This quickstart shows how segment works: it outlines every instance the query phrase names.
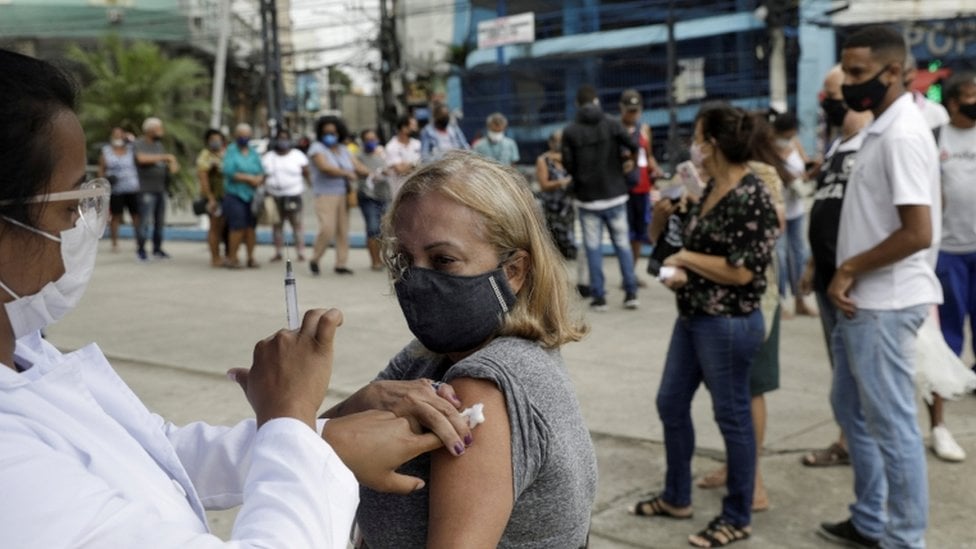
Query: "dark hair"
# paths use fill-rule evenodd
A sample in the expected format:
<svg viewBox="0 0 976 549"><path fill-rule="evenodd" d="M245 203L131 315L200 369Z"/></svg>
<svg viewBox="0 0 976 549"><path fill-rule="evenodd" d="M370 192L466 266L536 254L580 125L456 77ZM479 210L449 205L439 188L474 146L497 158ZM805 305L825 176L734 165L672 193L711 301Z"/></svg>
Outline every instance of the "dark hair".
<svg viewBox="0 0 976 549"><path fill-rule="evenodd" d="M702 106L695 120L696 124L701 124L702 133L705 138L712 141L730 163L739 164L746 162L754 158L754 151L757 145L755 140L762 138L762 132L756 132L757 118L740 108L733 107L726 102L711 102Z"/></svg>
<svg viewBox="0 0 976 549"><path fill-rule="evenodd" d="M772 121L772 128L778 133L783 133L799 129L799 122L795 114L788 112L774 114Z"/></svg>
<svg viewBox="0 0 976 549"><path fill-rule="evenodd" d="M947 106L950 99L955 99L957 102L961 96L963 86L970 85L976 85L976 72L967 71L957 73L950 77L944 86L943 91L943 103Z"/></svg>
<svg viewBox="0 0 976 549"><path fill-rule="evenodd" d="M886 54L897 59L900 65L904 65L907 51L903 35L892 27L881 25L872 25L861 29L851 34L844 42L842 49L861 48L865 47L870 48L873 57L878 58L878 54Z"/></svg>
<svg viewBox="0 0 976 549"><path fill-rule="evenodd" d="M369 133L373 133L377 135L377 139L379 135L378 131L372 128L366 128L361 131L359 135L360 140L364 142L366 138L366 134Z"/></svg>
<svg viewBox="0 0 976 549"><path fill-rule="evenodd" d="M333 115L321 116L316 122L315 129L317 139L320 140L324 137L324 126L331 124L335 126L337 134L338 140L341 143L345 141L349 136L349 130L341 118Z"/></svg>
<svg viewBox="0 0 976 549"><path fill-rule="evenodd" d="M290 139L291 133L289 129L285 127L279 127L276 131L274 137L275 139L279 139L283 136L281 135L283 134L287 135Z"/></svg>
<svg viewBox="0 0 976 549"><path fill-rule="evenodd" d="M405 127L409 127L410 123L414 118L411 114L405 114L400 116L399 116L396 122L396 130L399 131Z"/></svg>
<svg viewBox="0 0 976 549"><path fill-rule="evenodd" d="M27 207L25 200L33 195L44 194L49 186L59 152L51 149L53 119L62 112L75 110L77 95L76 84L65 72L46 62L0 48L0 118L2 125L0 132L0 201L12 201L8 206L0 206L0 214L29 225L35 225L37 209Z"/></svg>
<svg viewBox="0 0 976 549"><path fill-rule="evenodd" d="M598 96L596 90L592 85L584 84L578 90L576 96L576 105L581 106L593 102Z"/></svg>
<svg viewBox="0 0 976 549"><path fill-rule="evenodd" d="M762 112L750 113L753 124L753 141L752 159L773 166L782 181L786 184L795 178L789 171L784 160L776 150L773 126L768 121L766 114Z"/></svg>
<svg viewBox="0 0 976 549"><path fill-rule="evenodd" d="M210 138L215 135L220 136L222 141L226 141L226 140L222 132L217 129L211 128L207 129L204 135L204 139L203 139L205 143L209 142Z"/></svg>

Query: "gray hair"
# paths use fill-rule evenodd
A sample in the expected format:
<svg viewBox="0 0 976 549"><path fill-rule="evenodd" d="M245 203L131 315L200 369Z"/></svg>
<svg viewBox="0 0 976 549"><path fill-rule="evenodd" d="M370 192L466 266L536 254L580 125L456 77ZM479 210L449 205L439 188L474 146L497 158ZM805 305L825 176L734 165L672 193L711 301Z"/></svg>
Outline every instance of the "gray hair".
<svg viewBox="0 0 976 549"><path fill-rule="evenodd" d="M489 115L486 119L486 125L490 126L495 124L499 124L507 126L508 122L506 118L501 112L496 112Z"/></svg>
<svg viewBox="0 0 976 549"><path fill-rule="evenodd" d="M155 117L150 117L145 119L142 125L142 131L145 132L149 131L150 129L162 127L163 123L159 118Z"/></svg>
<svg viewBox="0 0 976 549"><path fill-rule="evenodd" d="M235 126L235 130L234 131L235 135L245 130L250 133L253 133L252 127L249 124L245 123L240 123Z"/></svg>

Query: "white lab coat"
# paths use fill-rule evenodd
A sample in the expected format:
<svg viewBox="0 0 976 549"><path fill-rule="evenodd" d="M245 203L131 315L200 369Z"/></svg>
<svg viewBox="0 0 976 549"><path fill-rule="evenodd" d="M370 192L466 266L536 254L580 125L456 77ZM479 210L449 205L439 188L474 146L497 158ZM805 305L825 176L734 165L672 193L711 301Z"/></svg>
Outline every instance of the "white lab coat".
<svg viewBox="0 0 976 549"><path fill-rule="evenodd" d="M150 413L113 370L95 343L65 355L35 334L18 340L15 354L18 364L31 366L21 373L0 365L0 547L53 549L62 547L123 548L211 548L216 547L345 548L358 500L358 486L354 477L320 436L298 420L282 418L269 421L257 432L253 419L228 428L195 423L179 428ZM204 508L228 508L243 503L228 543L209 533Z"/></svg>

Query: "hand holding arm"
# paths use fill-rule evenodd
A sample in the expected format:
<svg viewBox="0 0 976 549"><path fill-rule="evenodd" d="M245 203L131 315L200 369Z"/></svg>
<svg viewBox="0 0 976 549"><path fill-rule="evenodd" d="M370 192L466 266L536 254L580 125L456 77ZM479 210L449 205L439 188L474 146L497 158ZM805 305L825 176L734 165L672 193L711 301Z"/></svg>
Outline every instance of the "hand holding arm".
<svg viewBox="0 0 976 549"><path fill-rule="evenodd" d="M437 449L443 445L434 433L419 434L413 433L407 420L385 411L371 410L328 420L325 425L322 435L340 458L353 472L360 483L377 491L405 494L423 488L424 482L420 479L395 473L397 468L419 455Z"/></svg>
<svg viewBox="0 0 976 549"><path fill-rule="evenodd" d="M462 455L464 448L472 439L472 433L465 420L460 415L461 403L450 384L442 384L435 390L430 379L406 380L376 380L367 385L342 402L325 412L321 417L336 418L368 410L381 410L393 412L396 416L407 419L415 433L421 433L425 427L430 430L456 455Z"/></svg>

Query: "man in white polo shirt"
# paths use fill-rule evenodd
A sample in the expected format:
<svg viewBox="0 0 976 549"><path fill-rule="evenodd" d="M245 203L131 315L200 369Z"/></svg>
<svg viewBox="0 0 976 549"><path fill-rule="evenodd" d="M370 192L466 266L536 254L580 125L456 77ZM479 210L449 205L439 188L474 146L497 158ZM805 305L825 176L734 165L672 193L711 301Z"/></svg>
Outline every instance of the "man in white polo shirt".
<svg viewBox="0 0 976 549"><path fill-rule="evenodd" d="M849 107L858 111L871 110L876 120L869 126L852 171L842 209L837 250L837 269L827 293L839 312L832 338L835 369L831 397L834 414L846 435L854 471L855 503L850 506L851 517L843 522L822 524L819 533L825 538L853 547L924 548L928 509L925 452L918 424L914 387L914 351L917 331L931 306L942 301L942 292L934 268L941 226L938 154L933 136L902 82L906 49L901 33L887 27L872 25L849 36L842 49L843 95Z"/></svg>

